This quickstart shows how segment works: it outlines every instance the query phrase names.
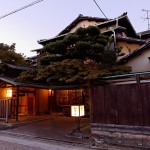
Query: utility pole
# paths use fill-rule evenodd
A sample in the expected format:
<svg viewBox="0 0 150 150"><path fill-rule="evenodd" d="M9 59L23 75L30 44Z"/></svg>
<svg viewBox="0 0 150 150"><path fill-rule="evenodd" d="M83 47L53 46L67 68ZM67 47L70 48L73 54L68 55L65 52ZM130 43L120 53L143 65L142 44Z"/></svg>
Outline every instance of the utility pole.
<svg viewBox="0 0 150 150"><path fill-rule="evenodd" d="M150 19L149 14L150 10L148 10L142 9L142 11L146 12L146 17L141 19L147 19L148 23L148 29L150 29Z"/></svg>

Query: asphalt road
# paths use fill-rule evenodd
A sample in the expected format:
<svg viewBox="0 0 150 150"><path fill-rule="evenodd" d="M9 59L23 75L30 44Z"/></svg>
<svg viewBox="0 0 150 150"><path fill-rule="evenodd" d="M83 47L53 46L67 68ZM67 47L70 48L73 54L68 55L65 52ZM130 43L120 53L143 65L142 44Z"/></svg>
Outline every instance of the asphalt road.
<svg viewBox="0 0 150 150"><path fill-rule="evenodd" d="M12 128L5 130L3 130L3 125L0 131L0 150L87 150L94 149L98 148L93 146L93 141L92 137L90 133L90 128L89 123L90 125L90 120L88 119L81 119L81 130L82 130L84 134L81 133L81 137L80 138L80 133L76 135L76 134L72 136L72 135L68 133L78 127L75 119L66 117L67 118L53 118L44 120L36 121L31 122L24 125L18 124L16 128ZM107 146L105 144L104 148L102 145L101 149L104 150L105 147L105 150L135 150L135 149L123 147ZM88 135L88 139L85 135ZM85 137L82 137L83 134ZM79 137L75 136L79 135Z"/></svg>
<svg viewBox="0 0 150 150"><path fill-rule="evenodd" d="M80 134L74 136L70 136L70 132L77 128L77 124L75 119L73 118L63 117L65 118L53 118L46 120L35 122L33 122L23 126L20 126L20 124L17 128L1 131L8 135L10 134L16 136L21 136L19 135L34 137L34 138L38 138L59 141L64 141L72 143L81 143L85 145L89 145L89 146L93 144L93 140L91 138L87 138L85 137L88 133L90 137L89 131L90 133L89 120L90 119L82 119L81 122L81 127L84 127L81 129L84 129L84 133L87 133L83 135L85 138L78 138L75 136L80 136ZM86 128L87 127L89 128Z"/></svg>
<svg viewBox="0 0 150 150"><path fill-rule="evenodd" d="M0 150L90 150L90 148L78 147L80 146L75 145L67 144L59 142L59 143L54 142L50 142L42 141L34 139L29 139L14 137L6 135L0 135Z"/></svg>
<svg viewBox="0 0 150 150"><path fill-rule="evenodd" d="M103 148L91 147L86 147L81 145L70 143L61 142L49 141L41 140L32 138L28 138L23 136L21 137L17 137L10 135L5 135L5 133L1 132L0 133L0 150L90 150L94 149L101 150L138 150L136 149L121 147L107 147Z"/></svg>

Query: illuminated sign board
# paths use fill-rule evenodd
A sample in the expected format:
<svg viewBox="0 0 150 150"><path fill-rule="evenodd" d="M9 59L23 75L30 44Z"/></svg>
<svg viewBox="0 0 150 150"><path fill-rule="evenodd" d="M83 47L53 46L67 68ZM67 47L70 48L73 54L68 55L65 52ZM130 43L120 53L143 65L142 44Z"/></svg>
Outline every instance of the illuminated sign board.
<svg viewBox="0 0 150 150"><path fill-rule="evenodd" d="M71 116L76 117L84 116L85 114L84 105L74 105L72 106L71 107Z"/></svg>

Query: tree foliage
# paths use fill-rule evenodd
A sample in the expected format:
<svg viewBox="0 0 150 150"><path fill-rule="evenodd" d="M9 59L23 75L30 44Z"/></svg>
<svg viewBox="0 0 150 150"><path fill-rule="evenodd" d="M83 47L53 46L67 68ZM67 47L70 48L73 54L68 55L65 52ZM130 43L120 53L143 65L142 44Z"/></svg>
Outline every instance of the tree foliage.
<svg viewBox="0 0 150 150"><path fill-rule="evenodd" d="M129 72L130 68L123 66L117 66L109 64L101 65L97 64L99 63L94 63L89 60L89 61L83 63L83 61L76 59L67 59L60 62L56 62L51 65L45 66L47 67L42 67L38 72L37 77L33 80L44 81L54 85L57 84L68 84L83 83L88 80L95 79L106 76L110 75L114 75L118 74L127 73Z"/></svg>
<svg viewBox="0 0 150 150"><path fill-rule="evenodd" d="M89 26L91 27L77 29L75 33L70 33L61 40L49 43L43 47L43 51L45 51L48 55L41 58L40 62L41 66L33 77L33 80L50 83L51 84L74 84L83 83L88 80L95 79L101 77L110 75L127 73L131 71L131 67L119 66L116 63L117 56L121 54L119 49L110 49L109 46L110 38L101 34L99 29L93 26ZM24 76L28 75L28 72L24 72L21 79L23 81L29 80Z"/></svg>
<svg viewBox="0 0 150 150"><path fill-rule="evenodd" d="M23 54L19 53L16 53L15 48L15 43L14 43L11 45L10 46L6 44L2 43L0 43L0 62L3 64L7 63L10 64L15 64L24 65L26 64L27 66L27 63L24 58Z"/></svg>
<svg viewBox="0 0 150 150"><path fill-rule="evenodd" d="M106 44L107 46L109 38L105 36L101 34L100 35L100 31L98 28L91 26L87 28L80 28L74 33L69 34L62 40L51 42L44 47L44 51L50 54L48 57L49 57L49 60L52 56L54 59L54 56L65 59L75 59L86 60L91 59L95 61L96 62L102 62L106 59L103 59L103 55L105 52ZM41 60L41 64L43 64L43 61L46 61L42 59ZM58 59L54 60L56 62L57 60Z"/></svg>
<svg viewBox="0 0 150 150"><path fill-rule="evenodd" d="M36 80L34 79L36 76L38 72L36 69L30 68L32 69L30 69L26 71L21 73L20 76L17 77L17 81L18 80L22 82L36 82Z"/></svg>

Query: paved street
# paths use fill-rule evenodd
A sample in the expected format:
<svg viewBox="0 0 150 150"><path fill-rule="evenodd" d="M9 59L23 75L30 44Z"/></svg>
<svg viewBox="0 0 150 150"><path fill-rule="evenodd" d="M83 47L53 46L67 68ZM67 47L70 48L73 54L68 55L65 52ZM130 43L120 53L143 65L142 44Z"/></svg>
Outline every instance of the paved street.
<svg viewBox="0 0 150 150"><path fill-rule="evenodd" d="M77 126L77 124L75 118L63 117L56 117L52 118L47 118L43 120L39 118L38 119L40 120L36 121L31 121L31 118L26 119L32 122L26 122L25 124L20 122L17 126L16 128L9 129L0 131L0 150L87 150L94 149L98 148L93 146L93 141L90 132L90 119L84 118L81 119L81 133L74 134L70 134L72 130L74 130ZM132 150L134 149L122 147L121 148L113 146L107 146L105 147L101 147L102 149L100 150ZM5 126L1 124L2 130Z"/></svg>
<svg viewBox="0 0 150 150"><path fill-rule="evenodd" d="M38 139L30 137L26 137L22 136L20 137L16 136L9 134L11 135L5 135L5 133L4 132L0 132L0 150L90 150L94 149L104 150L136 150L138 149L134 149L125 147L118 147L112 146L114 147L109 146L109 147L98 148L93 146L91 147L86 146L81 144L69 143L58 141L54 141L50 140L50 141L43 139Z"/></svg>
<svg viewBox="0 0 150 150"><path fill-rule="evenodd" d="M75 132L72 133L73 130L77 128L77 123L75 118L67 117L52 117L44 120L44 116L42 120L36 121L34 120L28 123L21 123L17 124L17 127L8 129L6 130L1 130L0 133L0 150L4 150L2 149L9 150L31 150L29 149L36 150L41 150L45 149L56 150L68 150L66 149L73 150L81 150L90 149L93 143L93 139L91 138L90 129L90 119L84 118L81 119L80 128L81 126L81 133Z"/></svg>
<svg viewBox="0 0 150 150"><path fill-rule="evenodd" d="M14 137L4 135L0 135L0 150L90 150L90 148L85 148L80 146L80 147L76 145L75 146L71 144L69 145L70 144L66 144L59 142L60 143L52 142L49 141L49 142L39 140L31 139L17 138L13 136Z"/></svg>
<svg viewBox="0 0 150 150"><path fill-rule="evenodd" d="M33 122L30 123L26 125L21 126L23 125L18 124L18 127L13 129L6 130L0 131L8 135L20 136L20 135L33 137L35 138L51 140L60 141L64 141L70 143L77 143L91 146L93 143L90 132L90 128L89 123L90 125L90 119L84 118L81 119L81 125L82 133L76 134L74 135L69 133L72 131L77 128L77 123L75 119L76 118L64 117L54 117L56 118L52 118L44 120Z"/></svg>

